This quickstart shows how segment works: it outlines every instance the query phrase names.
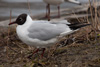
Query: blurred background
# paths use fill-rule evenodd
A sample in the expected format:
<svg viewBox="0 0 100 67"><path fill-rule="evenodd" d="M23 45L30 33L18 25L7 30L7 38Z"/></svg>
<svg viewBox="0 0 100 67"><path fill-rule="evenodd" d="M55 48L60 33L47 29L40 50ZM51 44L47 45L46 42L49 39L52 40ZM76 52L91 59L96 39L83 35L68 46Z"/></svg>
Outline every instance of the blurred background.
<svg viewBox="0 0 100 67"><path fill-rule="evenodd" d="M3 20L8 19L10 14L10 10L12 10L12 17L15 17L22 13L28 13L29 15L29 10L28 6L27 1L30 3L30 7L31 9L32 15L36 15L41 13L45 13L46 8L46 4L41 0L0 0L0 21ZM62 6L61 7L62 9L67 8L73 8L81 5L77 5L72 3L64 3L60 5ZM80 2L84 4L84 3L88 3L88 0L79 0ZM55 6L51 6L51 10L57 10L57 7Z"/></svg>
<svg viewBox="0 0 100 67"><path fill-rule="evenodd" d="M18 16L19 14L26 13L30 14L30 13L27 1L30 3L31 14L34 16L35 15L39 15L35 18L40 19L44 19L42 18L41 18L40 14L43 15L42 13L46 14L45 13L46 9L46 4L41 0L0 0L0 67L67 67L100 67L100 3L98 2L99 3L98 8L99 6L99 10L91 11L87 9L88 7L86 4L89 3L88 0L79 0L84 6L82 6L81 10L75 13L75 14L70 11L74 10L76 11L79 9L72 9L79 6L81 6L71 3L65 3L61 4L61 9L65 9L65 11L62 11L63 13L60 20L64 20L63 19L70 21L69 22L76 24L74 23L85 24L89 23L92 25L83 28L72 34L60 39L58 43L54 46L49 48L46 52L43 58L40 57L40 52L29 59L27 57L33 53L34 47L32 49L30 48L19 40L18 36L17 36L15 31L16 25L14 26L8 26L10 14L10 10L12 10L12 17L14 18ZM51 6L51 11L53 11L57 10L57 7L55 6ZM97 7L94 4L93 7L95 7L93 10ZM53 16L55 20L59 18L56 18ZM96 1L100 1L100 0L93 0ZM5 20L8 19L7 21L2 21ZM92 0L90 1L94 3ZM12 21L15 19L11 20ZM86 9L84 9L85 7Z"/></svg>

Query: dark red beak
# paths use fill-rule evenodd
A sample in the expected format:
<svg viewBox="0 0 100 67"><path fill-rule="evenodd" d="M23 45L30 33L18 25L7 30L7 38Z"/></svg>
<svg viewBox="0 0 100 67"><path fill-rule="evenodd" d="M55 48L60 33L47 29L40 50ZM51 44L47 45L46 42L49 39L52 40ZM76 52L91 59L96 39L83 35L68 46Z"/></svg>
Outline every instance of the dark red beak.
<svg viewBox="0 0 100 67"><path fill-rule="evenodd" d="M15 21L10 23L7 25L11 25L17 23Z"/></svg>

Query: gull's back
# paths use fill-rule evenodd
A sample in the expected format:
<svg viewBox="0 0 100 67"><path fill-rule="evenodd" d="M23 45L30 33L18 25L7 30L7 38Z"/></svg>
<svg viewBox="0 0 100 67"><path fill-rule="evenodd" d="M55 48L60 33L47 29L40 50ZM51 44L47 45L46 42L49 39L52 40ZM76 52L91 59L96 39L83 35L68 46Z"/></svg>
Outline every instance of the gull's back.
<svg viewBox="0 0 100 67"><path fill-rule="evenodd" d="M28 30L29 34L28 35L29 37L34 39L37 38L35 39L45 40L49 40L58 36L62 33L66 31L67 29L68 32L71 31L67 25L65 24L58 24L44 23L33 23Z"/></svg>
<svg viewBox="0 0 100 67"><path fill-rule="evenodd" d="M52 5L59 5L65 1L63 0L42 0L46 3Z"/></svg>

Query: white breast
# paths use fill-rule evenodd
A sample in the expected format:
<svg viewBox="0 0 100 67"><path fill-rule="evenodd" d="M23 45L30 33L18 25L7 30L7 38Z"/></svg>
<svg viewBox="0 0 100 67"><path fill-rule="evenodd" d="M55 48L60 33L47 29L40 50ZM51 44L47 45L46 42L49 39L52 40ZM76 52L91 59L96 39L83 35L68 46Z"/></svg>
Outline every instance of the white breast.
<svg viewBox="0 0 100 67"><path fill-rule="evenodd" d="M19 24L16 29L17 34L20 40L21 40L25 43L27 44L28 42L28 36L27 35L28 33L26 29L28 28L26 27L23 28L23 26L19 26Z"/></svg>
<svg viewBox="0 0 100 67"><path fill-rule="evenodd" d="M46 3L52 5L59 5L65 1L63 0L42 0Z"/></svg>

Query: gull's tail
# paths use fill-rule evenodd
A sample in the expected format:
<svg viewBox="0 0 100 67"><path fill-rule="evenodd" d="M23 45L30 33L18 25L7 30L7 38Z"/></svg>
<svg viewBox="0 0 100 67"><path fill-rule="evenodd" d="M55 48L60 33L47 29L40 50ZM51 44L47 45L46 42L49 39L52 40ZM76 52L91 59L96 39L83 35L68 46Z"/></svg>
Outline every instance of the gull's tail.
<svg viewBox="0 0 100 67"><path fill-rule="evenodd" d="M76 30L83 27L90 25L92 24L80 24L76 23L74 24L67 24L71 30Z"/></svg>

